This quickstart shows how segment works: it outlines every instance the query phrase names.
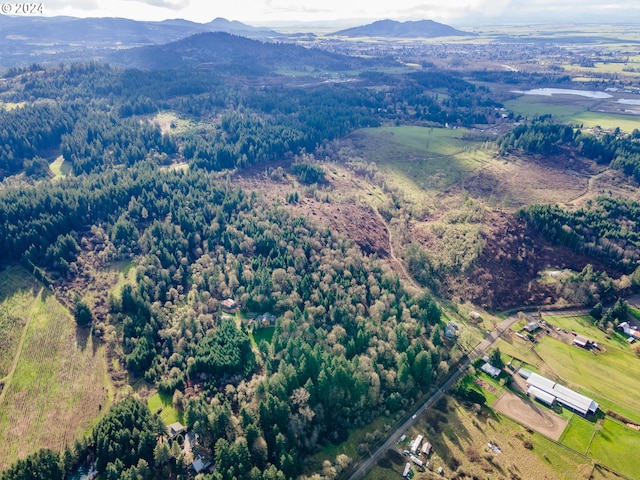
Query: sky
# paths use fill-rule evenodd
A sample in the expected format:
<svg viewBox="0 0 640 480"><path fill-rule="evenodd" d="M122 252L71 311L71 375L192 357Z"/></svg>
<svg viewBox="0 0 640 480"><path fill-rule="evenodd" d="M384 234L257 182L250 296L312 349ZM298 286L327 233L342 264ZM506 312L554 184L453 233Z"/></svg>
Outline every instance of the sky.
<svg viewBox="0 0 640 480"><path fill-rule="evenodd" d="M636 0L614 0L610 2L591 0L369 0L43 0L45 16L68 15L80 17L122 17L140 20L160 20L178 18L205 23L217 17L240 21L254 25L265 24L332 21L350 19L366 19L373 20L389 18L397 20L410 20L429 19L454 25L475 24L492 24L506 22L567 22L571 20L588 21L634 21L640 24L640 2Z"/></svg>

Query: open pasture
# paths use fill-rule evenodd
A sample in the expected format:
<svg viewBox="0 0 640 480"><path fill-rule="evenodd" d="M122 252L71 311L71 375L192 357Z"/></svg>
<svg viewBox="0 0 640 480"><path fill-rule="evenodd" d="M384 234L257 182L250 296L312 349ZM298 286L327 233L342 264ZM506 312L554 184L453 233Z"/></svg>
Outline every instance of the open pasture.
<svg viewBox="0 0 640 480"><path fill-rule="evenodd" d="M29 290L28 308L21 311L21 317L26 329L14 359L15 368L6 379L0 398L0 461L0 470L40 448L62 449L76 438L85 435L100 413L107 410L112 396L106 370L104 347L96 345L88 330L78 330L72 316L42 285L37 291ZM13 285L14 296L19 291L16 287L30 277L22 268L17 267L0 273L3 285Z"/></svg>
<svg viewBox="0 0 640 480"><path fill-rule="evenodd" d="M440 191L457 182L489 160L492 155L483 148L483 142L471 138L469 130L461 129L449 129L403 126L362 129L352 134L351 138L363 157L369 162L375 162L379 169L408 195L416 200L423 197L426 191Z"/></svg>
<svg viewBox="0 0 640 480"><path fill-rule="evenodd" d="M633 115L630 111L625 114L625 110L636 110L637 106L618 103L619 99L633 99L637 97L629 94L615 94L608 98L591 98L583 96L570 94L561 95L556 94L552 95L521 95L504 103L506 110L529 118L541 115L551 114L556 121L591 128L597 127L612 130L618 127L622 130L630 133L635 128L640 128L640 115Z"/></svg>

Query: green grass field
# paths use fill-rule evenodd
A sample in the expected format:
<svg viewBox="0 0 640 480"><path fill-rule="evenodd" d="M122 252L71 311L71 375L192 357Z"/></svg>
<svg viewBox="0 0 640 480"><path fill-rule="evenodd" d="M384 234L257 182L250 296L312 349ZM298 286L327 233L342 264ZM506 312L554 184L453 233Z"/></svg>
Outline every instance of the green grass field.
<svg viewBox="0 0 640 480"><path fill-rule="evenodd" d="M22 322L27 326L18 348L14 350L15 369L5 379L5 384L0 397L0 439L0 470L39 448L48 448L60 450L77 438L86 434L101 413L107 410L114 396L106 372L106 361L104 347L95 343L88 330L78 330L72 316L44 287L39 285L22 267L11 267L0 273L0 283L3 296L2 305L20 291L19 286L27 284L38 285L38 289L27 290L29 297L23 299L24 308L20 313Z"/></svg>
<svg viewBox="0 0 640 480"><path fill-rule="evenodd" d="M71 163L63 159L61 155L55 159L49 166L50 169L53 173L55 178L67 176L72 173L72 167Z"/></svg>
<svg viewBox="0 0 640 480"><path fill-rule="evenodd" d="M250 336L253 344L257 347L263 339L270 344L272 340L275 331L275 327L265 327L263 328L256 328L251 331Z"/></svg>
<svg viewBox="0 0 640 480"><path fill-rule="evenodd" d="M582 454L586 454L597 425L576 414L572 414L571 418L567 427L560 438L560 443L565 445Z"/></svg>
<svg viewBox="0 0 640 480"><path fill-rule="evenodd" d="M599 127L612 130L618 127L623 131L630 132L636 128L640 128L640 117L636 116L601 112L588 110L592 108L597 109L596 105L600 100L572 95L541 96L537 95L523 95L514 99L509 100L504 103L506 109L526 117L548 114L552 114L556 121L578 125L582 125L586 128Z"/></svg>
<svg viewBox="0 0 640 480"><path fill-rule="evenodd" d="M166 425L169 425L176 422L184 423L184 416L182 411L180 411L173 406L172 400L172 396L168 394L158 392L147 400L147 404L149 409L152 413L161 408L160 417Z"/></svg>
<svg viewBox="0 0 640 480"><path fill-rule="evenodd" d="M354 141L362 150L365 159L376 164L385 174L409 196L421 197L424 191L441 190L460 180L466 174L473 171L490 159L490 155L480 147L484 144L479 141L469 140L462 138L470 132L464 129L449 129L409 126L362 129L353 134Z"/></svg>
<svg viewBox="0 0 640 480"><path fill-rule="evenodd" d="M631 478L638 478L637 476L640 471L640 457L636 454L640 449L640 432L627 427L616 421L606 418L602 424L602 428L596 434L591 444L589 451L589 455L596 460Z"/></svg>

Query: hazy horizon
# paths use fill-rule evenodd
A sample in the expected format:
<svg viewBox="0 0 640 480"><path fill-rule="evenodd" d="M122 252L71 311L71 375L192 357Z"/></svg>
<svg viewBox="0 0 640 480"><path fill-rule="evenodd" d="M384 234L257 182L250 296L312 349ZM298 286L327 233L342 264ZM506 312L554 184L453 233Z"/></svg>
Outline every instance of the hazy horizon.
<svg viewBox="0 0 640 480"><path fill-rule="evenodd" d="M456 26L467 25L495 25L503 23L627 23L640 24L640 5L634 0L622 0L612 3L605 3L588 0L581 1L567 0L561 4L548 0L535 0L525 3L518 0L451 0L445 4L427 4L420 0L397 0L391 4L372 5L364 0L355 0L348 3L335 0L299 0L238 0L233 3L212 4L202 0L115 0L80 0L70 1L50 0L43 3L44 16L103 17L114 17L148 21L183 19L201 23L207 23L219 17L258 26L273 25L335 24L352 25L367 23L384 19L403 21L428 19Z"/></svg>

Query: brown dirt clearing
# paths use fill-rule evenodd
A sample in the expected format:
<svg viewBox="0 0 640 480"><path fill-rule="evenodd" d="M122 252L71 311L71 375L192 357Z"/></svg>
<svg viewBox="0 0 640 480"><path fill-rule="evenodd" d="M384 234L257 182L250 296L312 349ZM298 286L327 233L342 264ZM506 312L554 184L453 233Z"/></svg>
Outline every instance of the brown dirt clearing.
<svg viewBox="0 0 640 480"><path fill-rule="evenodd" d="M567 425L568 421L551 412L509 392L505 391L494 404L493 408L497 411L513 419L519 423L552 439L558 441L560 437Z"/></svg>

